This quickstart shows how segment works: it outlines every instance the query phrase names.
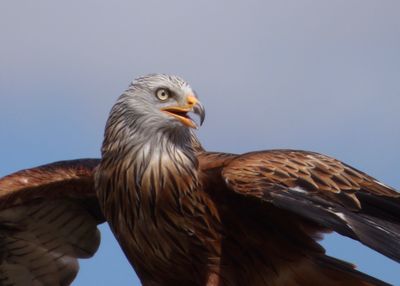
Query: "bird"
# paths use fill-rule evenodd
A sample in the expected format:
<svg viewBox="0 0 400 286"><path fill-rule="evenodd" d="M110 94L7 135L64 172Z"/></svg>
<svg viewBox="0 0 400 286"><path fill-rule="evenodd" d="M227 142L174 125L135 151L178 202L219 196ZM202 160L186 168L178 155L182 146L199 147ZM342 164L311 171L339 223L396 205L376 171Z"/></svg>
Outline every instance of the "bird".
<svg viewBox="0 0 400 286"><path fill-rule="evenodd" d="M238 154L205 151L196 135L205 118L205 110L196 93L186 81L178 76L163 74L152 74L136 78L122 94L112 108L106 124L100 159L82 159L62 161L16 172L0 179L0 285L70 285L79 271L78 259L92 257L100 244L99 224L107 222L143 286L195 285L202 286L266 285L270 286L321 285L367 286L388 284L357 270L353 264L328 256L319 242L323 235L333 231L358 241L395 261L400 262L400 195L397 191L365 173L329 156L309 151L282 149L260 151ZM199 116L197 122L191 115Z"/></svg>

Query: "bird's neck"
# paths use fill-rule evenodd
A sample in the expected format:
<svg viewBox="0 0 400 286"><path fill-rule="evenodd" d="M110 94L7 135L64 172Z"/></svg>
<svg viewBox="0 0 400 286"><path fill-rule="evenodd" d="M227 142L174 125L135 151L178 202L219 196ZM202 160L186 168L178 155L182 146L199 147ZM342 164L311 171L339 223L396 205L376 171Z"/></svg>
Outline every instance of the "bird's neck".
<svg viewBox="0 0 400 286"><path fill-rule="evenodd" d="M180 192L187 192L194 188L197 183L197 176L198 163L195 152L191 144L190 138L187 138L188 134L167 134L157 133L155 134L150 134L146 140L133 142L127 155L127 159L132 161L132 170L135 174L135 178L137 178L136 185L144 191L153 189L155 193L160 193L167 189L173 189Z"/></svg>
<svg viewBox="0 0 400 286"><path fill-rule="evenodd" d="M198 164L196 153L201 148L197 139L191 131L185 128L173 130L147 129L131 129L127 126L120 128L117 126L109 126L110 128L106 133L105 139L103 143L102 154L102 163L100 168L100 172L106 168L110 170L102 173L115 174L112 176L120 178L118 181L114 181L113 191L137 194L132 198L137 204L137 208L143 207L142 203L146 201L155 204L159 202L169 201L168 196L172 200L181 195L184 195L197 189L199 184L198 175Z"/></svg>

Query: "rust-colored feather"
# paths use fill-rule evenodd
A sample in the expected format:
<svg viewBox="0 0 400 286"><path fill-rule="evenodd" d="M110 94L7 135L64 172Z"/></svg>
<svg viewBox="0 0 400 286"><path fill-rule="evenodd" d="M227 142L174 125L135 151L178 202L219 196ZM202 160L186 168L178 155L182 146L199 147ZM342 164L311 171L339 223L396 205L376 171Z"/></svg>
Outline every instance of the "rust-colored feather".
<svg viewBox="0 0 400 286"><path fill-rule="evenodd" d="M222 170L222 175L231 189L239 194L255 197L268 202L275 206L295 213L322 226L358 240L372 248L395 260L400 262L400 194L393 189L381 183L377 180L335 159L320 154L302 151L284 150L267 151L251 153L240 156ZM283 177L282 172L289 175ZM264 172L265 167L268 171Z"/></svg>

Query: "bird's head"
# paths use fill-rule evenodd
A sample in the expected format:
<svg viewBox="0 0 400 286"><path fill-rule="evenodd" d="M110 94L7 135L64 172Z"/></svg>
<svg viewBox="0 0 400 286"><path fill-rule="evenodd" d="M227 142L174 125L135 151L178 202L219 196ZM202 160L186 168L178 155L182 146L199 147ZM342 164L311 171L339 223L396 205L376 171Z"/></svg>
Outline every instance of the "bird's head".
<svg viewBox="0 0 400 286"><path fill-rule="evenodd" d="M205 116L205 111L198 99L195 93L186 81L176 76L161 74L152 74L146 76L140 77L134 80L129 87L120 97L111 112L106 129L106 141L112 144L112 141L118 141L123 138L134 142L148 140L157 135L162 136L166 134L171 138L180 138L177 142L183 138L193 141L191 129L199 126L189 115L191 113L197 114L200 118L200 125L202 124ZM128 130L129 136L119 134L121 129Z"/></svg>
<svg viewBox="0 0 400 286"><path fill-rule="evenodd" d="M200 118L200 125L204 122L205 111L194 92L187 82L180 77L162 74L152 74L135 79L121 98L126 102L126 108L134 115L148 119L148 124L154 124L160 127L164 126L175 127L182 126L186 128L197 128L198 126L194 120L189 115L189 113L197 114Z"/></svg>

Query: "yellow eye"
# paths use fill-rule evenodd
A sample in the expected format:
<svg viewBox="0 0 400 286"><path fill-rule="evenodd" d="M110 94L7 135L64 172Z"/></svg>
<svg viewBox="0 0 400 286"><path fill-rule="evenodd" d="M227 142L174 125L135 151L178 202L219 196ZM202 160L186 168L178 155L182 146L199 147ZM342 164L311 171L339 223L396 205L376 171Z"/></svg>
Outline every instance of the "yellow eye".
<svg viewBox="0 0 400 286"><path fill-rule="evenodd" d="M159 100L163 101L167 100L170 96L170 91L166 89L162 88L156 91L156 95Z"/></svg>

